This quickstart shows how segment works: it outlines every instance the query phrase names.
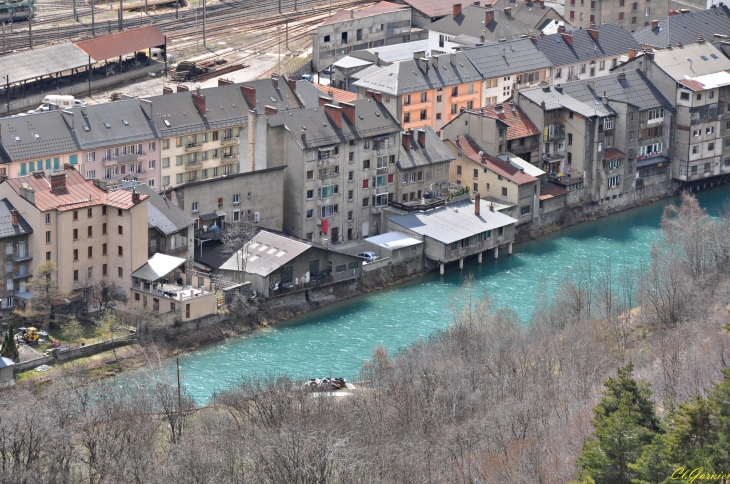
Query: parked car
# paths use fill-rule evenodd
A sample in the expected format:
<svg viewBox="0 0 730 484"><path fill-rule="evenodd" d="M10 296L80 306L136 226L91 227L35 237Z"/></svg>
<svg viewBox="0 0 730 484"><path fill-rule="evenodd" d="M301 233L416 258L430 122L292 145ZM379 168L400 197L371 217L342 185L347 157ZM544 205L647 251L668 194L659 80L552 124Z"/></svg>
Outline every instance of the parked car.
<svg viewBox="0 0 730 484"><path fill-rule="evenodd" d="M366 252L362 252L356 255L359 257L365 259L366 263L368 263L373 262L379 258L379 254L372 252L368 251Z"/></svg>
<svg viewBox="0 0 730 484"><path fill-rule="evenodd" d="M328 65L322 72L322 74L329 76L329 75L334 74L334 68L332 65Z"/></svg>

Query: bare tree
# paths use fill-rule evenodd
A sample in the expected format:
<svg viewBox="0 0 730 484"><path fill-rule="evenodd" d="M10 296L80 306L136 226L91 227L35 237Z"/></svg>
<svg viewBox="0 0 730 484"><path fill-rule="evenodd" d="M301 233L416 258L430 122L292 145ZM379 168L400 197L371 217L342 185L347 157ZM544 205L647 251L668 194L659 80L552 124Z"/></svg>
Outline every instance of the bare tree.
<svg viewBox="0 0 730 484"><path fill-rule="evenodd" d="M257 226L250 221L241 220L226 225L226 230L222 239L225 252L234 254L236 260L238 280L235 282L244 282L246 265L248 260L248 242L254 237L258 230Z"/></svg>
<svg viewBox="0 0 730 484"><path fill-rule="evenodd" d="M55 265L52 261L45 261L39 265L34 276L27 284L27 289L34 294L28 302L25 308L18 311L19 316L29 321L29 323L41 328L45 331L48 330L51 317L54 312L54 306L58 305L61 299L67 296L66 292L61 289L55 280L57 269Z"/></svg>

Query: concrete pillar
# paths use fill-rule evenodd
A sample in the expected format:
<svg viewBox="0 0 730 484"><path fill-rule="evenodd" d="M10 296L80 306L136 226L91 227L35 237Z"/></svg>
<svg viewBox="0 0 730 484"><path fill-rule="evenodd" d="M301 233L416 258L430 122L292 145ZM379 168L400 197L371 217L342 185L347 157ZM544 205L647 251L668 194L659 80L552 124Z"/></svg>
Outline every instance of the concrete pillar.
<svg viewBox="0 0 730 484"><path fill-rule="evenodd" d="M444 263L442 263L444 262L440 263L440 275L443 276L444 274Z"/></svg>
<svg viewBox="0 0 730 484"><path fill-rule="evenodd" d="M494 249L494 258L497 259L498 259L499 255L499 246L496 246Z"/></svg>
<svg viewBox="0 0 730 484"><path fill-rule="evenodd" d="M478 263L481 264L482 262L482 260L483 252L479 252L478 255Z"/></svg>
<svg viewBox="0 0 730 484"><path fill-rule="evenodd" d="M462 270L463 268L463 266L464 258L460 258L459 261L459 269Z"/></svg>
<svg viewBox="0 0 730 484"><path fill-rule="evenodd" d="M510 241L508 248L508 255L510 255L511 257L513 248L513 243L511 242Z"/></svg>

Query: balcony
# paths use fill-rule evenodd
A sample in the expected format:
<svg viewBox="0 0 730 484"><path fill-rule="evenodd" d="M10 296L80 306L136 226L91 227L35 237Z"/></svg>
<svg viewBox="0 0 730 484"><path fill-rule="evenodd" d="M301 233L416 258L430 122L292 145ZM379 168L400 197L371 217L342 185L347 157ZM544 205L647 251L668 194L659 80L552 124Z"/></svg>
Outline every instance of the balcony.
<svg viewBox="0 0 730 484"><path fill-rule="evenodd" d="M200 150L202 147L202 143L198 143L194 144L189 144L185 146L184 150L187 152Z"/></svg>
<svg viewBox="0 0 730 484"><path fill-rule="evenodd" d="M140 178L144 178L144 175L146 175L146 170L142 169L140 172L120 174L107 176L103 179L113 183L125 181L140 181Z"/></svg>
<svg viewBox="0 0 730 484"><path fill-rule="evenodd" d="M555 141L560 140L565 138L565 128L563 124L559 123L554 123L549 125L548 125L544 131L543 137L544 141Z"/></svg>
<svg viewBox="0 0 730 484"><path fill-rule="evenodd" d="M21 253L14 253L13 256L13 261L18 262L30 260L32 259L32 253L27 251L25 251Z"/></svg>
<svg viewBox="0 0 730 484"><path fill-rule="evenodd" d="M20 279L30 277L32 277L33 274L27 269L23 269L19 271L13 271L13 279Z"/></svg>
<svg viewBox="0 0 730 484"><path fill-rule="evenodd" d="M201 168L203 160L195 160L193 161L188 161L185 165L184 169L187 170L196 170L200 168Z"/></svg>
<svg viewBox="0 0 730 484"><path fill-rule="evenodd" d="M388 192L388 189L387 184L386 186L376 187L375 188L375 194L383 194Z"/></svg>
<svg viewBox="0 0 730 484"><path fill-rule="evenodd" d="M543 163L550 163L552 162L561 160L564 156L565 152L563 151L556 151L558 152L549 153L545 153L542 155L542 159Z"/></svg>
<svg viewBox="0 0 730 484"><path fill-rule="evenodd" d="M383 207L379 206L373 206L370 211L372 215L373 214L380 214L382 210Z"/></svg>
<svg viewBox="0 0 730 484"><path fill-rule="evenodd" d="M221 157L221 163L228 163L236 161L238 161L239 157L238 154L233 154L229 155L225 155Z"/></svg>
<svg viewBox="0 0 730 484"><path fill-rule="evenodd" d="M239 137L231 137L229 138L225 138L221 139L221 146L229 146L233 145L238 144L239 140Z"/></svg>
<svg viewBox="0 0 730 484"><path fill-rule="evenodd" d="M135 162L147 161L149 157L147 153L138 153L134 154L128 154L116 156L112 156L111 158L106 158L103 160L104 164L108 166L113 165L118 165L130 163Z"/></svg>

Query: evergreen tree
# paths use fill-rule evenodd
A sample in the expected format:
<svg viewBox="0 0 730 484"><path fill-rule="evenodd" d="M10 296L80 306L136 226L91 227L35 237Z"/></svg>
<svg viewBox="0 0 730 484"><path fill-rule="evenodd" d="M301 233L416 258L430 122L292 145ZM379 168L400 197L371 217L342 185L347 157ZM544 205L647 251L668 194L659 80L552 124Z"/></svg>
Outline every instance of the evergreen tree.
<svg viewBox="0 0 730 484"><path fill-rule="evenodd" d="M605 383L604 397L595 408L592 423L595 429L595 435L584 444L583 453L579 460L585 482L620 484L629 484L640 475L634 470L636 462L642 455L646 446L652 443L661 431L660 422L654 411L649 385L637 383L632 377L633 365L630 361L626 366L619 368L617 377L608 379Z"/></svg>
<svg viewBox="0 0 730 484"><path fill-rule="evenodd" d="M9 326L8 332L5 337L1 348L0 349L0 356L8 358L14 361L17 361L19 357L19 353L17 345L15 340L14 333L14 326L12 322Z"/></svg>

